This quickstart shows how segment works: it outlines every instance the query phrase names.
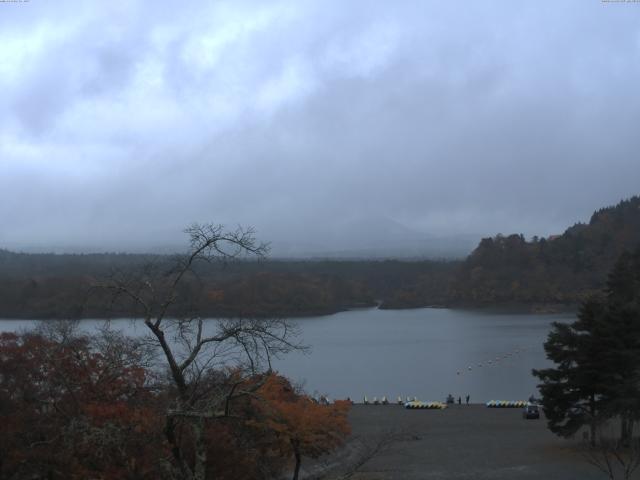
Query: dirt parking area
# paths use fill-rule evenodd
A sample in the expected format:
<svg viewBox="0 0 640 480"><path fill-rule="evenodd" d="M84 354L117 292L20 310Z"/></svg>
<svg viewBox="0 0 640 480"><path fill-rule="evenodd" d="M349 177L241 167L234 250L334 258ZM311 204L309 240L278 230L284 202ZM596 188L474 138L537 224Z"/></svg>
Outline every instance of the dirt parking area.
<svg viewBox="0 0 640 480"><path fill-rule="evenodd" d="M354 479L420 480L425 479L496 479L592 480L609 478L589 464L577 449L580 442L560 439L547 430L545 420L524 420L520 408L506 409L491 409L481 405L455 405L443 410L408 410L396 405L354 405L351 414L353 436L374 444L378 439L395 438L361 467ZM348 462L343 458L337 462Z"/></svg>

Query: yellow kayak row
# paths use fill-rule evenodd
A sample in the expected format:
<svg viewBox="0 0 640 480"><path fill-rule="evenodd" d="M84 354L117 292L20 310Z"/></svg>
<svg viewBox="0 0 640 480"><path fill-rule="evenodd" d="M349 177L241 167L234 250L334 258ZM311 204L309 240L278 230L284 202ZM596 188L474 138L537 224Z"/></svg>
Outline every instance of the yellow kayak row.
<svg viewBox="0 0 640 480"><path fill-rule="evenodd" d="M527 401L510 401L492 400L488 402L487 401L486 406L490 408L522 408L528 405L530 403Z"/></svg>
<svg viewBox="0 0 640 480"><path fill-rule="evenodd" d="M429 402L415 401L405 402L405 409L443 409L448 408L446 404L442 402Z"/></svg>

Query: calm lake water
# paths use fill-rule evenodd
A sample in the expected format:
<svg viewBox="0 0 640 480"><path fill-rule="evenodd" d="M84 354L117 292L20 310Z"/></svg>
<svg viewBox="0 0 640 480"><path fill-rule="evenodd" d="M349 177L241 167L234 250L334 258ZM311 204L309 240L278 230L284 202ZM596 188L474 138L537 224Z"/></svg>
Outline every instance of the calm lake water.
<svg viewBox="0 0 640 480"><path fill-rule="evenodd" d="M360 402L364 395L395 399L399 396L416 396L422 400L443 400L449 392L456 397L470 395L472 402L483 402L492 399L514 400L527 398L532 394L538 395L530 369L548 366L542 346L553 321L572 321L573 315L514 314L426 308L409 310L360 309L327 316L293 319L301 328L303 343L312 347L309 354L290 354L274 364L280 372L297 382L303 382L307 391L325 394L332 398L351 398ZM37 322L25 320L0 320L0 331L13 331L33 327ZM111 324L132 334L144 333L144 325L125 320L115 320ZM82 328L90 329L100 322L86 319Z"/></svg>

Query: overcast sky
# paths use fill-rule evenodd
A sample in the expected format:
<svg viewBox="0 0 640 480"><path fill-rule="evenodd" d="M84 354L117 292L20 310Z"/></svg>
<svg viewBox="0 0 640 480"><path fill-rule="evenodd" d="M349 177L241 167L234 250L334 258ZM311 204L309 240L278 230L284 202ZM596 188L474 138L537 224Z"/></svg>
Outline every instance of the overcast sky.
<svg viewBox="0 0 640 480"><path fill-rule="evenodd" d="M256 226L259 237L282 249L292 245L322 245L325 235L334 247L354 248L376 234L389 237L523 232L527 235L559 233L575 221L587 221L593 210L640 192L640 3L616 3L597 0L475 1L229 1L211 2L31 0L23 3L0 2L0 246L15 248L131 248L181 244L183 227L195 221Z"/></svg>

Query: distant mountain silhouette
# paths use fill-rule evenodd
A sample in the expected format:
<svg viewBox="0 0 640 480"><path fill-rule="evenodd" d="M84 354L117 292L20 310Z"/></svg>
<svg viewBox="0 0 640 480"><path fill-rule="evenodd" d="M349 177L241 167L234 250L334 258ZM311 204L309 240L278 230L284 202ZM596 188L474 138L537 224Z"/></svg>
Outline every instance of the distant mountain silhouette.
<svg viewBox="0 0 640 480"><path fill-rule="evenodd" d="M481 235L456 235L438 236L426 234L387 217L381 216L367 216L309 226L305 234L293 235L299 240L275 240L272 244L272 256L278 258L321 258L344 259L394 258L464 258L472 251Z"/></svg>

